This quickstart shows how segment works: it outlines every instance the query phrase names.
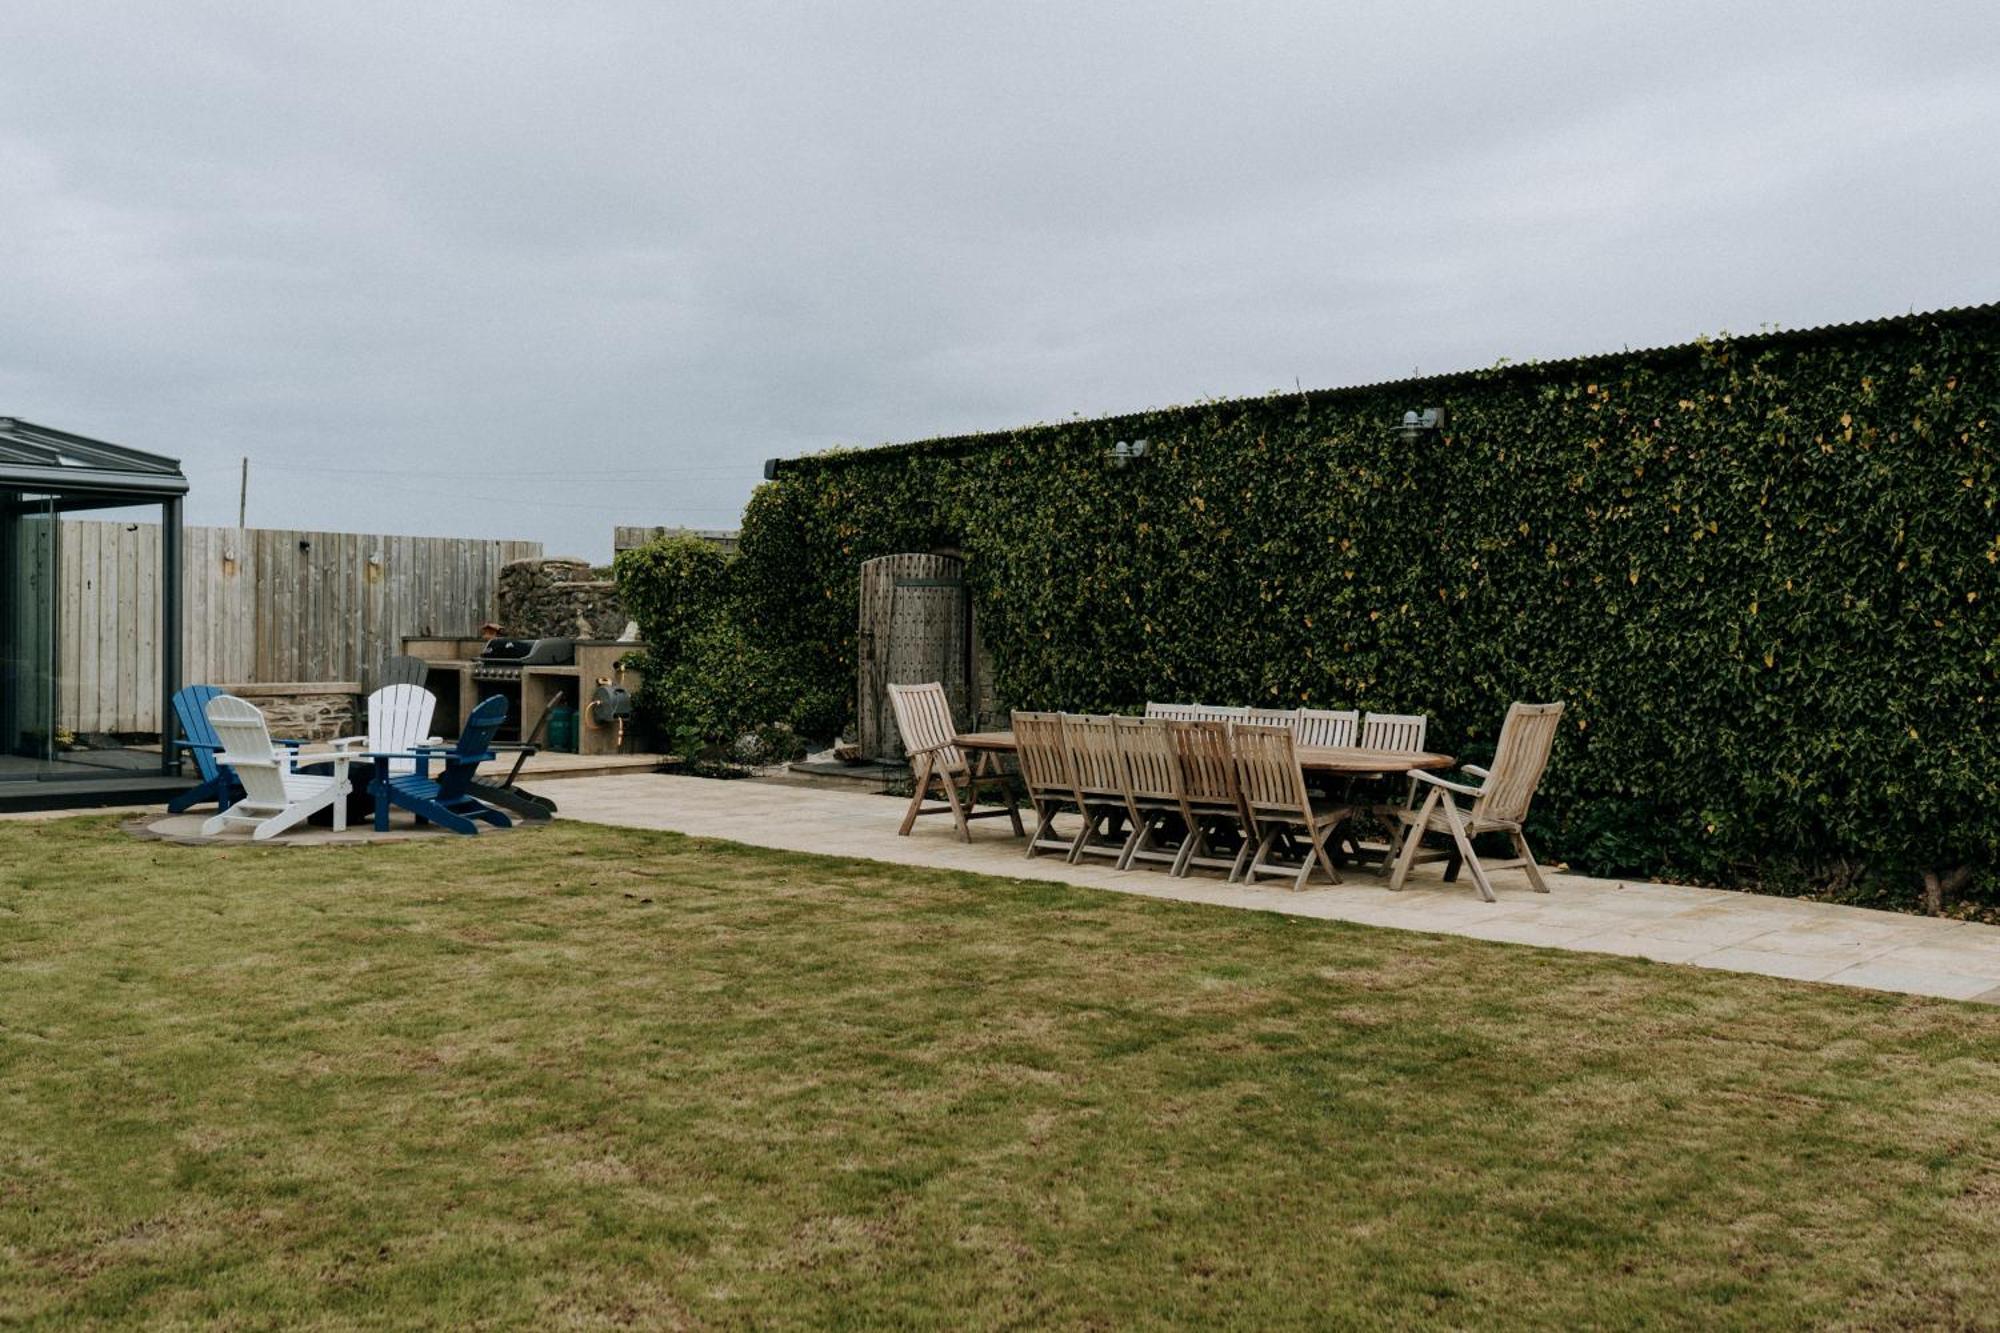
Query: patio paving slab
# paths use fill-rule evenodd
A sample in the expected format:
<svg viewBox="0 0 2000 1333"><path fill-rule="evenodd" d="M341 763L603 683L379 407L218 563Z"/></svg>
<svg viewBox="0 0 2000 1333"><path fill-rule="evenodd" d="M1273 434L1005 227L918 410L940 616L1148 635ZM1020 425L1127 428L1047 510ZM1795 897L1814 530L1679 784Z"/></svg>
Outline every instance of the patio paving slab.
<svg viewBox="0 0 2000 1333"><path fill-rule="evenodd" d="M654 773L613 774L564 786L561 818L716 838L769 848L876 860L889 863L1059 882L1145 896L1578 951L1598 952L1782 978L1987 1003L2000 1003L2000 927L1696 887L1544 872L1553 892L1536 895L1518 870L1493 874L1498 903L1479 902L1467 878L1445 885L1435 863L1417 867L1405 892L1391 894L1381 876L1350 869L1343 885L1316 884L1300 893L1275 883L1230 886L1216 877L1175 879L1152 867L1120 872L1100 860L1072 867L1053 857L1027 858L1003 821L976 824L971 845L957 841L948 818L925 817L908 838L895 835L906 803L879 795L745 780L725 781Z"/></svg>

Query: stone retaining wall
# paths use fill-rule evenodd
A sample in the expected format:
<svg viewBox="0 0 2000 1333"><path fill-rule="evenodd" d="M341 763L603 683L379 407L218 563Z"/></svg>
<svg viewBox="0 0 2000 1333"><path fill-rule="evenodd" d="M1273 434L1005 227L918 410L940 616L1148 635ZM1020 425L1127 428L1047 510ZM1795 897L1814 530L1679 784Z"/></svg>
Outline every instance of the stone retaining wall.
<svg viewBox="0 0 2000 1333"><path fill-rule="evenodd" d="M343 736L359 734L366 729L359 706L360 682L290 682L222 685L229 694L251 701L264 713L273 738L320 742Z"/></svg>
<svg viewBox="0 0 2000 1333"><path fill-rule="evenodd" d="M608 571L594 570L586 561L572 558L552 557L514 561L503 567L498 575L497 600L499 623L508 635L523 637L561 637L614 640L620 637L629 621Z"/></svg>

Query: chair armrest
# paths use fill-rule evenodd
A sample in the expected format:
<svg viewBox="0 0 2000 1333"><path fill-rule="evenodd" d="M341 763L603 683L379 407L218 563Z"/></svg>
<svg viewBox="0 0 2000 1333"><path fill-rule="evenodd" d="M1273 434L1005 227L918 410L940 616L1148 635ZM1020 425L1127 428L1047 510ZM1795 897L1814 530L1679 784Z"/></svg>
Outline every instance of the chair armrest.
<svg viewBox="0 0 2000 1333"><path fill-rule="evenodd" d="M173 747L189 750L201 750L219 753L225 748L221 743L200 741L184 739L177 739L170 743Z"/></svg>
<svg viewBox="0 0 2000 1333"><path fill-rule="evenodd" d="M1421 770L1413 770L1410 775L1416 781L1470 797L1480 797L1484 789L1471 787L1465 784L1452 782Z"/></svg>
<svg viewBox="0 0 2000 1333"><path fill-rule="evenodd" d="M929 746L913 749L906 749L906 754L911 757L932 753L957 746L958 742L954 739Z"/></svg>
<svg viewBox="0 0 2000 1333"><path fill-rule="evenodd" d="M368 742L369 738L364 735L351 736L335 738L327 743L337 746Z"/></svg>
<svg viewBox="0 0 2000 1333"><path fill-rule="evenodd" d="M524 753L531 756L539 752L541 748L538 744L519 742L496 742L491 742L489 748L495 752L514 753Z"/></svg>
<svg viewBox="0 0 2000 1333"><path fill-rule="evenodd" d="M1470 774L1484 780L1490 777L1489 771L1483 767L1471 764L1464 764L1459 766L1462 772Z"/></svg>

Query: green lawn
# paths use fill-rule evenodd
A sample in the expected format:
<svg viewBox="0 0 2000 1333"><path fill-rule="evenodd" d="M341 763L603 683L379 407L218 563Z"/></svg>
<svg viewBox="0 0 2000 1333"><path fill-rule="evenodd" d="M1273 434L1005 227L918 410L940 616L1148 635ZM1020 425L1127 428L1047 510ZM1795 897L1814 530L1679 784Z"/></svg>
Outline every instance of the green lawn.
<svg viewBox="0 0 2000 1333"><path fill-rule="evenodd" d="M465 841L329 849L225 850L138 842L95 820L0 824L0 1324L181 1323L1066 1326L1247 1325L1981 1326L2000 1322L2000 1012L1560 953L570 825Z"/></svg>

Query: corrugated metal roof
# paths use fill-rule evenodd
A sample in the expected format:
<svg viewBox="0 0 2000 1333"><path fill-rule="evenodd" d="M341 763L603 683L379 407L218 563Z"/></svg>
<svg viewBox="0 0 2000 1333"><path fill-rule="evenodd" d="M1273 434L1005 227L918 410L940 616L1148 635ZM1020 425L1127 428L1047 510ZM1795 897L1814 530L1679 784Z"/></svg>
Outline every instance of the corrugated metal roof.
<svg viewBox="0 0 2000 1333"><path fill-rule="evenodd" d="M1580 370L1605 364L1655 359L1715 343L1751 349L1775 345L1824 341L1866 330L1928 322L1968 322L1980 319L2000 319L2000 302L1989 303L1747 335L1719 335L1711 339L1466 370L1274 395L1276 399L1325 400L1401 387L1436 389L1480 377L1539 374L1562 368ZM779 469L795 466L836 466L886 453L932 453L943 456L959 454L1000 441L1034 426L923 439L766 461L765 477L774 477ZM1089 419L1108 428L1182 409L1170 406ZM1265 401L1261 396L1222 401L1222 405Z"/></svg>
<svg viewBox="0 0 2000 1333"><path fill-rule="evenodd" d="M141 494L179 495L187 492L188 484L177 460L45 427L11 417L0 417L0 485L59 491L70 488L93 491L129 491Z"/></svg>

